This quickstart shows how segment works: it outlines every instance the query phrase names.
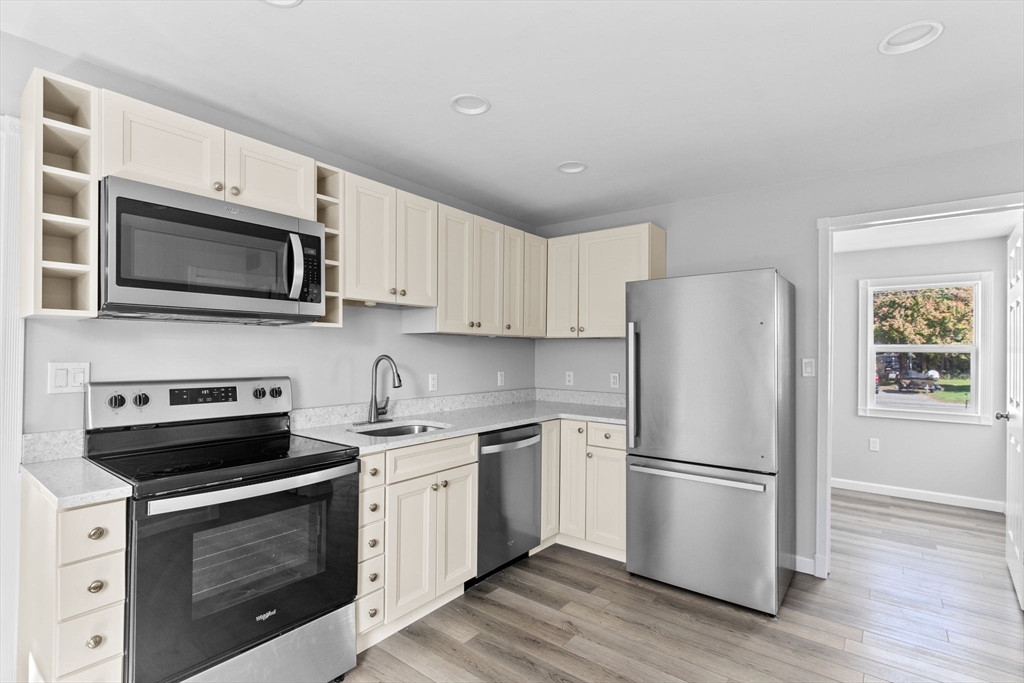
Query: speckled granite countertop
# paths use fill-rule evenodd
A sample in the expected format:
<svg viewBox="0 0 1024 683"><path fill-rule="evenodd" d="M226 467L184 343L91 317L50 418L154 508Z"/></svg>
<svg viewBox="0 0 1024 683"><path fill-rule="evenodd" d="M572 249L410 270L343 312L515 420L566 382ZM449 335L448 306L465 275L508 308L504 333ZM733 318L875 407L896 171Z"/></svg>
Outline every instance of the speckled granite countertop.
<svg viewBox="0 0 1024 683"><path fill-rule="evenodd" d="M58 509L65 509L97 504L130 497L133 493L131 484L115 476L84 458L79 457L21 465L22 474L33 479L50 502Z"/></svg>
<svg viewBox="0 0 1024 683"><path fill-rule="evenodd" d="M379 425L383 427L410 424L449 425L445 428L418 434L396 437L370 437L350 431L352 424L343 424L292 430L298 435L345 445L358 447L361 455L443 439L486 432L556 419L569 419L617 424L625 424L626 408L563 403L528 401L524 402L462 410L441 412L411 416Z"/></svg>

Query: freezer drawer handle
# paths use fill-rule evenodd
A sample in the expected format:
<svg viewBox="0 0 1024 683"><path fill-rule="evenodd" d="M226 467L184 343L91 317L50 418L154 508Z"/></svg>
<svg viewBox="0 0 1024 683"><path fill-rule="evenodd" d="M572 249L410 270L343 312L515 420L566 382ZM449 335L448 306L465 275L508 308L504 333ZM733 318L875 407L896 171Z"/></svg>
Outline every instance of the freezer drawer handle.
<svg viewBox="0 0 1024 683"><path fill-rule="evenodd" d="M480 454L491 454L524 448L538 443L541 439L540 435L535 435L524 440L503 444L481 447Z"/></svg>
<svg viewBox="0 0 1024 683"><path fill-rule="evenodd" d="M636 465L631 465L629 470L641 473L687 480L754 491L763 492L766 490L765 484L737 481L670 471L657 469Z"/></svg>

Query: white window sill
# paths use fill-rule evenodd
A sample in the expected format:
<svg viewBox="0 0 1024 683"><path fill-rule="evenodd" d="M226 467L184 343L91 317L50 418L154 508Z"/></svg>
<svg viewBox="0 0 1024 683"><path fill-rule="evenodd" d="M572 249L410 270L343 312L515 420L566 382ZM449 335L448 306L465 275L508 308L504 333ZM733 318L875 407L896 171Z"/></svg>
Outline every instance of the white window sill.
<svg viewBox="0 0 1024 683"><path fill-rule="evenodd" d="M938 422L992 426L993 420L991 416L974 413L960 413L949 411L931 411L915 409L886 408L876 406L868 408L862 407L858 409L859 416Z"/></svg>

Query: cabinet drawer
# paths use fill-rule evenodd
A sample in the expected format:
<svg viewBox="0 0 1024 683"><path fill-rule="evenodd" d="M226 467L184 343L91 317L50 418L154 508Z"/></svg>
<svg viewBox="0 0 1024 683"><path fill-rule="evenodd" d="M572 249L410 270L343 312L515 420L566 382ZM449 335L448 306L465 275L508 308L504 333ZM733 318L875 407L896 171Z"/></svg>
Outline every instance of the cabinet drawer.
<svg viewBox="0 0 1024 683"><path fill-rule="evenodd" d="M355 623L357 634L365 632L383 623L384 621L384 590L380 590L361 598L357 599L355 603L356 611Z"/></svg>
<svg viewBox="0 0 1024 683"><path fill-rule="evenodd" d="M118 683L122 680L123 664L123 658L119 656L58 679L59 683Z"/></svg>
<svg viewBox="0 0 1024 683"><path fill-rule="evenodd" d="M125 548L126 507L123 499L109 503L80 508L59 513L58 518L59 540L59 564L63 565Z"/></svg>
<svg viewBox="0 0 1024 683"><path fill-rule="evenodd" d="M626 450L626 431L625 426L599 423L593 422L588 422L588 445L618 450Z"/></svg>
<svg viewBox="0 0 1024 683"><path fill-rule="evenodd" d="M478 461L477 435L464 437L437 441L386 452L387 483L391 484Z"/></svg>
<svg viewBox="0 0 1024 683"><path fill-rule="evenodd" d="M373 524L360 528L358 533L359 545L358 560L361 562L380 555L384 552L384 543L385 521L380 521Z"/></svg>
<svg viewBox="0 0 1024 683"><path fill-rule="evenodd" d="M124 615L124 602L57 624L57 675L62 676L110 657L122 654L123 650ZM94 637L98 639L96 646L90 649L89 644Z"/></svg>
<svg viewBox="0 0 1024 683"><path fill-rule="evenodd" d="M360 458L361 462L360 485L360 491L385 484L384 483L384 471L385 455L383 452L365 456Z"/></svg>
<svg viewBox="0 0 1024 683"><path fill-rule="evenodd" d="M385 487L381 486L375 488L360 492L359 503L359 526L361 527L384 519L385 515Z"/></svg>
<svg viewBox="0 0 1024 683"><path fill-rule="evenodd" d="M358 564L358 590L357 595L361 597L379 589L384 586L385 572L385 555L382 554Z"/></svg>
<svg viewBox="0 0 1024 683"><path fill-rule="evenodd" d="M125 552L121 551L112 554L99 557L63 567L58 570L58 619L63 620L125 599Z"/></svg>

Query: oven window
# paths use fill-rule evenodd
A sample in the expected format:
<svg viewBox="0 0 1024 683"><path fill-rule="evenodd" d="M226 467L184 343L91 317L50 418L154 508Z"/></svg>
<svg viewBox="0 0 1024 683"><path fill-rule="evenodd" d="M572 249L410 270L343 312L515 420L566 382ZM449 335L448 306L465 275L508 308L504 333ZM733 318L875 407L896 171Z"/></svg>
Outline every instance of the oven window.
<svg viewBox="0 0 1024 683"><path fill-rule="evenodd" d="M192 586L192 619L198 619L268 593L287 585L324 572L326 565L325 525L326 521L326 502L321 501L193 533Z"/></svg>

